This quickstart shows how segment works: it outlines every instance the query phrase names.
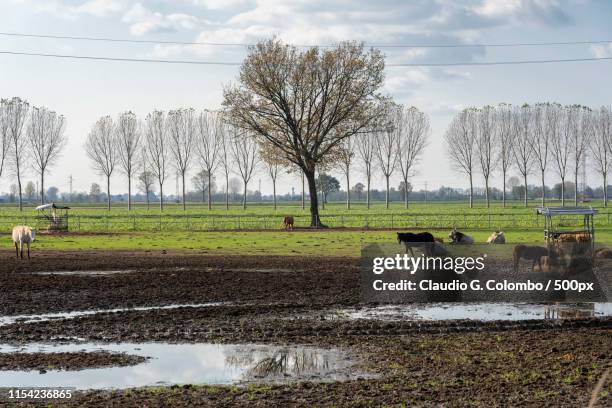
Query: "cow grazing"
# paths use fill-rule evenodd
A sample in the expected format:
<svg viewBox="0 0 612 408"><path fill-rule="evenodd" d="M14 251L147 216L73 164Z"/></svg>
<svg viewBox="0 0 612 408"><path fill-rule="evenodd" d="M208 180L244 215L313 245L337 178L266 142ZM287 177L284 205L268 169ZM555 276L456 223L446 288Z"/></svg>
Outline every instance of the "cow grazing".
<svg viewBox="0 0 612 408"><path fill-rule="evenodd" d="M454 244L472 244L474 243L474 239L470 236L463 233L455 229L453 229L449 234L449 238L451 239L451 243Z"/></svg>
<svg viewBox="0 0 612 408"><path fill-rule="evenodd" d="M513 252L514 272L518 271L519 259L532 260L532 271L534 271L535 265L537 263L541 272L542 270L542 259L546 257L549 259L553 260L556 254L545 247L535 246L520 245L516 245Z"/></svg>
<svg viewBox="0 0 612 408"><path fill-rule="evenodd" d="M31 228L27 226L15 226L12 231L12 238L15 246L16 252L16 257L23 259L23 248L24 244L27 245L27 256L30 260L30 244L35 241L36 234L36 230Z"/></svg>
<svg viewBox="0 0 612 408"><path fill-rule="evenodd" d="M294 217L292 216L285 216L283 221L283 225L285 230L293 230L294 222Z"/></svg>
<svg viewBox="0 0 612 408"><path fill-rule="evenodd" d="M432 254L433 249L435 240L432 234L428 232L416 233L417 234L408 232L403 233L397 232L397 240L399 244L404 243L407 252L410 251L411 255L414 257L413 247L417 247L422 248L426 255Z"/></svg>

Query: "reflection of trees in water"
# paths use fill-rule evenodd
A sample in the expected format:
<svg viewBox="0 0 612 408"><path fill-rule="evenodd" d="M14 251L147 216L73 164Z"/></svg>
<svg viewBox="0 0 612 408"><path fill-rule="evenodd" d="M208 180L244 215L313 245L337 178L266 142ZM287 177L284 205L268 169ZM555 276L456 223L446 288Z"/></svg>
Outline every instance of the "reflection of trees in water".
<svg viewBox="0 0 612 408"><path fill-rule="evenodd" d="M586 303L566 304L556 303L553 305L546 305L544 312L544 319L575 319L593 317L595 314L595 305L592 303Z"/></svg>
<svg viewBox="0 0 612 408"><path fill-rule="evenodd" d="M260 377L275 376L285 374L299 375L304 373L315 372L324 372L330 370L330 360L328 355L317 350L305 349L280 349L276 351L270 356L256 359L257 354L261 354L261 352L252 348L236 348L231 355L226 356L227 364L237 367L250 367L247 371L247 376L256 377Z"/></svg>

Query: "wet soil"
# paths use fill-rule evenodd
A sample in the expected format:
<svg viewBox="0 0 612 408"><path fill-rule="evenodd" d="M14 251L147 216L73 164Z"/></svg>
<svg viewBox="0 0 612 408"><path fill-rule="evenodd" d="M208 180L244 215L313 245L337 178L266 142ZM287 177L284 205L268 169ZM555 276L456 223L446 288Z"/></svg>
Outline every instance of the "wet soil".
<svg viewBox="0 0 612 408"><path fill-rule="evenodd" d="M29 371L36 370L43 374L50 370L82 370L88 368L121 367L140 364L146 361L146 357L121 353L114 353L103 351L97 351L93 352L71 352L49 353L36 352L34 353L0 353L0 370L4 371L11 370Z"/></svg>
<svg viewBox="0 0 612 408"><path fill-rule="evenodd" d="M379 377L323 384L314 382L280 385L249 385L245 387L201 386L156 387L125 391L100 391L79 393L66 404L76 406L262 406L431 406L462 407L467 406L586 407L595 385L612 361L612 317L549 321L445 321L433 322L329 319L329 309L357 305L359 297L359 271L357 259L284 257L217 257L190 253L100 252L66 252L40 251L30 264L11 262L0 264L0 314L4 315L183 303L234 302L214 307L135 311L96 314L67 320L14 324L0 327L0 341L18 344L78 338L95 342L143 341L307 344L347 349L357 359L358 368ZM132 273L99 276L73 275L31 275L29 271L137 269ZM612 405L612 383L609 379L600 393L599 407Z"/></svg>

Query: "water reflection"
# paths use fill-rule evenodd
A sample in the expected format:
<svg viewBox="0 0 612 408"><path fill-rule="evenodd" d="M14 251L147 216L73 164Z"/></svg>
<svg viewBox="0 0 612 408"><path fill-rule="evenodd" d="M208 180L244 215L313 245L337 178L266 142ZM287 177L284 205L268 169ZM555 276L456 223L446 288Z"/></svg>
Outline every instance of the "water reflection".
<svg viewBox="0 0 612 408"><path fill-rule="evenodd" d="M468 320L491 321L500 320L511 321L528 320L567 319L612 316L612 303L578 303L570 304L566 303L544 304L520 303L432 303L426 304L384 305L379 306L345 309L324 315L326 318L345 319L415 320L428 320L432 321L453 320Z"/></svg>
<svg viewBox="0 0 612 408"><path fill-rule="evenodd" d="M48 321L52 320L71 319L79 317L107 313L127 312L134 311L163 310L170 310L184 307L191 308L210 307L230 304L227 302L208 302L210 303L190 304L174 304L162 306L152 306L125 308L102 309L53 313L43 314L20 315L8 316L0 316L0 326L13 324L18 322L23 323L28 323Z"/></svg>
<svg viewBox="0 0 612 408"><path fill-rule="evenodd" d="M154 385L187 384L226 384L256 381L274 382L303 379L325 381L347 380L363 373L355 373L351 368L352 362L345 353L337 349L323 349L297 346L293 347L261 345L225 345L204 343L198 344L128 343L114 344L101 344L88 343L60 345L33 344L22 347L0 345L0 353L29 352L87 352L103 350L153 357L146 362L135 366L89 369L78 371L49 371L45 374L31 371L0 371L0 385L8 387L15 386L28 387L74 386L79 389L126 388Z"/></svg>

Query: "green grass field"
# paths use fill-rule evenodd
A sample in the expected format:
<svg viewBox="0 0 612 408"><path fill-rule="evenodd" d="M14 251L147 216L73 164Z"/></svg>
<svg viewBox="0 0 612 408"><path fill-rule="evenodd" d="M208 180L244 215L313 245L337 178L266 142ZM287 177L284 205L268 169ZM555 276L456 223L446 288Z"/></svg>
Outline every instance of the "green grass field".
<svg viewBox="0 0 612 408"><path fill-rule="evenodd" d="M294 215L296 227L308 227L311 221L308 208L302 209L300 203L279 205L275 211L270 203L250 203L245 211L238 205L234 205L228 210L221 204L216 204L211 211L203 204L189 204L185 212L179 204L168 204L162 214L155 205L149 210L140 202L129 212L124 204L115 204L110 212L101 204L93 205L74 205L70 211L70 230L76 232L136 232L140 231L157 232L231 230L278 230L285 215ZM440 228L485 229L492 230L496 229L543 228L543 218L537 215L535 209L540 203L535 199L527 209L518 202L509 202L505 209L499 202L493 202L491 208L486 208L483 202L477 202L475 207L470 209L466 202L411 203L408 209L404 208L403 203L395 202L387 210L383 203L377 202L368 210L364 203L354 203L349 211L344 203L331 203L321 210L321 218L326 225L337 228ZM45 230L48 224L36 218L38 214L33 206L27 206L22 213L13 205L3 204L0 208L0 232L8 232L15 224L25 224L34 226L40 230ZM602 202L588 203L601 209L595 220L596 227L612 227L612 220L607 208L601 208ZM561 223L568 227L581 220L563 219ZM559 205L556 201L548 205Z"/></svg>
<svg viewBox="0 0 612 408"><path fill-rule="evenodd" d="M33 246L35 251L39 249L78 250L180 250L219 255L276 255L331 256L359 257L361 245L372 243L396 243L395 231L346 231L330 230L328 231L302 231L230 232L154 233L130 233L87 235L70 234L61 236L39 235ZM542 231L508 230L505 233L508 244L529 242L542 244ZM612 243L612 229L597 231L597 242L601 244ZM490 232L482 230L466 230L477 242L484 243ZM13 248L10 236L4 234L2 247L9 249ZM434 231L435 236L446 238L448 231Z"/></svg>

